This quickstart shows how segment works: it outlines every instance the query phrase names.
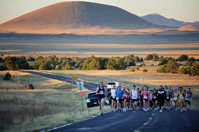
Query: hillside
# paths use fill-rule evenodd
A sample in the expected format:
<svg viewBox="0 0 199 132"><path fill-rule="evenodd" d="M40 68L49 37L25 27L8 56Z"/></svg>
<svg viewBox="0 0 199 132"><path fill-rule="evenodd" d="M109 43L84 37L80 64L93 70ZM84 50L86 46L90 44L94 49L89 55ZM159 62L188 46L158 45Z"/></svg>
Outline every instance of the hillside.
<svg viewBox="0 0 199 132"><path fill-rule="evenodd" d="M152 14L151 14L144 16L141 17L141 18L152 23L159 25L163 25L171 27L181 27L190 25L199 26L199 22L192 22L194 23L189 22L179 21L174 19L170 19L156 13Z"/></svg>
<svg viewBox="0 0 199 132"><path fill-rule="evenodd" d="M53 32L57 30L63 30L74 29L100 28L104 28L125 29L134 29L157 28L164 28L166 27L159 26L146 21L137 16L126 11L120 8L108 5L86 2L62 2L56 4L50 5L23 15L4 23L0 25L0 30L2 31L6 30L15 31L20 31L20 30L25 32L29 30L37 31L38 30L43 30L47 32Z"/></svg>

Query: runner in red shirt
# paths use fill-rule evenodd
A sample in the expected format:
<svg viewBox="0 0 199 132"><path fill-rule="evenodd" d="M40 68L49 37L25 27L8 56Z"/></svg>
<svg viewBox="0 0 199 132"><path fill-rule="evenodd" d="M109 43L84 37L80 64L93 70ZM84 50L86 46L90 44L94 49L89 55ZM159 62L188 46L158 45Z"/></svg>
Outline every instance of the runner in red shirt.
<svg viewBox="0 0 199 132"><path fill-rule="evenodd" d="M126 101L127 95L127 91L125 86L123 86L123 90L124 94L122 97L123 103L123 110L125 113L126 109Z"/></svg>
<svg viewBox="0 0 199 132"><path fill-rule="evenodd" d="M188 88L187 91L187 100L188 106L188 110L191 110L191 106L192 98L192 91L191 93L190 88Z"/></svg>

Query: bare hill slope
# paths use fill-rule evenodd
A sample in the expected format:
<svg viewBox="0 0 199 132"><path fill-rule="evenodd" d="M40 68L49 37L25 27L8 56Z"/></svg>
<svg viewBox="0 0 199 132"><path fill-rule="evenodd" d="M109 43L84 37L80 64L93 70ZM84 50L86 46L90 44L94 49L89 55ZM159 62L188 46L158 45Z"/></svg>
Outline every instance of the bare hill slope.
<svg viewBox="0 0 199 132"><path fill-rule="evenodd" d="M4 23L0 25L0 30L5 30L9 29L14 31L19 29L28 30L49 30L47 31L54 30L60 30L75 29L93 27L103 28L128 29L134 29L157 28L164 28L164 27L153 24L144 20L139 17L124 10L120 8L112 6L100 4L87 2L63 2L59 3L44 7L21 16Z"/></svg>

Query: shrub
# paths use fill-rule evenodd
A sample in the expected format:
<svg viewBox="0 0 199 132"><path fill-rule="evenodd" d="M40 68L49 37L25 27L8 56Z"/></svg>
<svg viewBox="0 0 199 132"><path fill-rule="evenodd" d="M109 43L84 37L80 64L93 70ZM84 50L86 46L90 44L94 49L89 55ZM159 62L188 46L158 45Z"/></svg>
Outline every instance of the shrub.
<svg viewBox="0 0 199 132"><path fill-rule="evenodd" d="M154 66L154 64L151 64L151 66Z"/></svg>
<svg viewBox="0 0 199 132"><path fill-rule="evenodd" d="M3 58L0 57L0 62L3 62Z"/></svg>
<svg viewBox="0 0 199 132"><path fill-rule="evenodd" d="M189 74L189 72L187 68L188 67L181 67L178 71L180 72L178 73L185 74Z"/></svg>
<svg viewBox="0 0 199 132"><path fill-rule="evenodd" d="M28 61L35 61L35 58L31 56L30 56L25 59Z"/></svg>
<svg viewBox="0 0 199 132"><path fill-rule="evenodd" d="M134 67L137 69L135 70L139 70L139 66Z"/></svg>
<svg viewBox="0 0 199 132"><path fill-rule="evenodd" d="M140 67L145 66L145 63L141 63L143 64L140 64Z"/></svg>
<svg viewBox="0 0 199 132"><path fill-rule="evenodd" d="M143 72L147 72L148 70L144 68L143 71Z"/></svg>
<svg viewBox="0 0 199 132"><path fill-rule="evenodd" d="M134 72L135 70L132 66L129 70L130 72Z"/></svg>
<svg viewBox="0 0 199 132"><path fill-rule="evenodd" d="M194 62L195 60L195 58L194 57L190 57L188 60L190 63L191 61Z"/></svg>
<svg viewBox="0 0 199 132"><path fill-rule="evenodd" d="M8 71L3 78L5 80L11 80L11 75Z"/></svg>

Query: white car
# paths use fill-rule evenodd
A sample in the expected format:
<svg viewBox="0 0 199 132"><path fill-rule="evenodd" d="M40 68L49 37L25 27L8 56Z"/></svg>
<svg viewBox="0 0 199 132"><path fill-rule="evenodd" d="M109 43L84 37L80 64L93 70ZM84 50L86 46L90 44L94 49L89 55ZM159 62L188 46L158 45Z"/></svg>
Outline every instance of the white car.
<svg viewBox="0 0 199 132"><path fill-rule="evenodd" d="M110 81L109 83L108 81L107 88L108 89L112 89L115 84L115 88L117 88L119 86L119 82L114 81Z"/></svg>

